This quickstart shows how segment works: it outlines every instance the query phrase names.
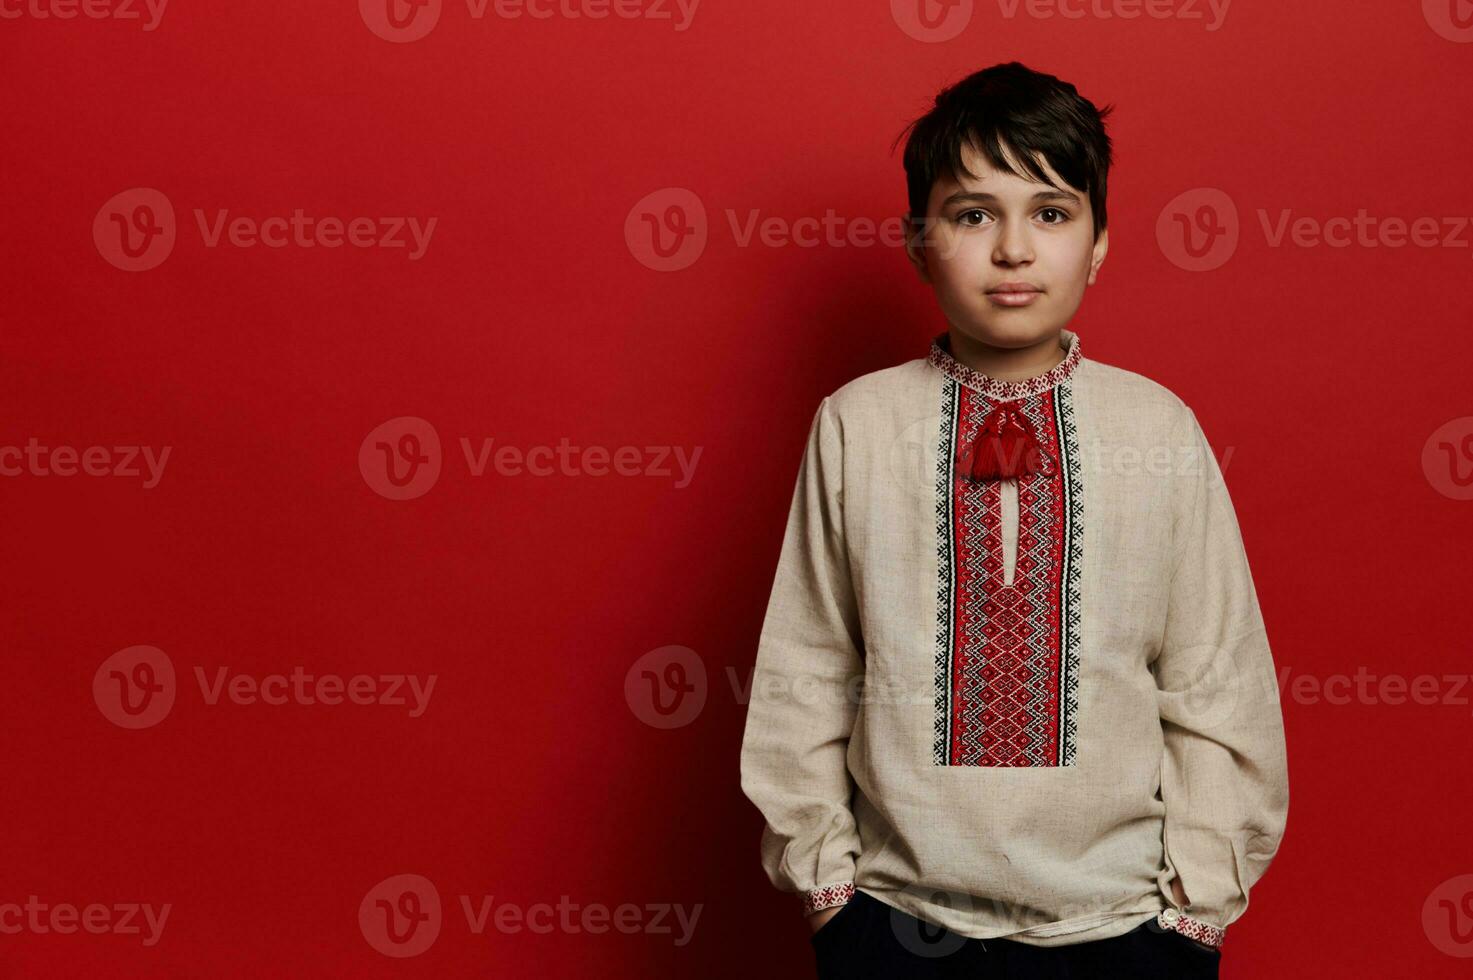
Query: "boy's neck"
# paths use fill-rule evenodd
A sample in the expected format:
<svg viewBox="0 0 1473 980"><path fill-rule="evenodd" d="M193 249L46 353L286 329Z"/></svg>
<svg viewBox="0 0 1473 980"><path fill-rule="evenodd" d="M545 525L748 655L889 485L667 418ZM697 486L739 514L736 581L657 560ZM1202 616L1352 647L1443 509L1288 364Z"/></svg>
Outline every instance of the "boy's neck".
<svg viewBox="0 0 1473 980"><path fill-rule="evenodd" d="M1003 348L982 343L952 328L948 329L951 356L959 362L987 376L1000 381L1023 381L1046 373L1065 359L1068 352L1064 347L1060 333L1056 332L1031 345L1014 348Z"/></svg>

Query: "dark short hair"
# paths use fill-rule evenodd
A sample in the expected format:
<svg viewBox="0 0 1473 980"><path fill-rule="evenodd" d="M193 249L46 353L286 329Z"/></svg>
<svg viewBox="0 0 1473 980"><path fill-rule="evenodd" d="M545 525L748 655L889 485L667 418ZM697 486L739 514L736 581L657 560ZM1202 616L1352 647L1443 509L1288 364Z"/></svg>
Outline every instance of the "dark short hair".
<svg viewBox="0 0 1473 980"><path fill-rule="evenodd" d="M901 138L909 132L903 156L911 216L917 221L924 219L932 186L945 173L958 180L965 169L962 156L963 146L969 142L996 168L1022 177L1050 183L1034 156L1041 155L1064 181L1087 194L1092 206L1095 238L1106 228L1106 194L1108 173L1112 159L1112 145L1104 124L1114 105L1099 110L1071 84L1033 70L1015 61L987 67L940 91L932 108L901 131ZM1015 150L1027 173L1020 173L1005 158L1004 145Z"/></svg>

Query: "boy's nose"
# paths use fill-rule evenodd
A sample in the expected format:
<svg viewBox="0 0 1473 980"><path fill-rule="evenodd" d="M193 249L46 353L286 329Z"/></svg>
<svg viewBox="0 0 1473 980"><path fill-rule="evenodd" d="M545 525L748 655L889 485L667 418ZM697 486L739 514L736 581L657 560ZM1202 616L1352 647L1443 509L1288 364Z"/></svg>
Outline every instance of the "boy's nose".
<svg viewBox="0 0 1473 980"><path fill-rule="evenodd" d="M1033 257L1032 247L1026 229L1016 226L1010 228L1004 225L1000 230L994 249L994 262L1005 265L1015 265L1031 261Z"/></svg>

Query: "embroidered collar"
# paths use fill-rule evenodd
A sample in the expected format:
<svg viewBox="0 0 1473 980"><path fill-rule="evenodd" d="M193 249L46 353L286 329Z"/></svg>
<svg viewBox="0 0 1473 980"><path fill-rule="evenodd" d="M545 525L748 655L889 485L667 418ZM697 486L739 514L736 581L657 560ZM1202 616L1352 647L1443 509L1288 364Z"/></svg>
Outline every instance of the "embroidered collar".
<svg viewBox="0 0 1473 980"><path fill-rule="evenodd" d="M927 358L930 364L959 383L995 401L1009 401L1034 395L1050 390L1068 377L1076 368L1082 358L1078 334L1064 328L1060 332L1060 343L1068 350L1064 360L1046 372L1027 379L1012 381L996 379L957 361L950 352L949 333L941 333L933 339Z"/></svg>

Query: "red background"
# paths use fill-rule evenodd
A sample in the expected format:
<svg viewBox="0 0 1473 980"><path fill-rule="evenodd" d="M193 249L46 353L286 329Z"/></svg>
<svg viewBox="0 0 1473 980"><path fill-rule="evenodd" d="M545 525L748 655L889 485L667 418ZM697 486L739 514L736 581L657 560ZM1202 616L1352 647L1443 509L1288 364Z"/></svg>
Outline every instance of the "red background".
<svg viewBox="0 0 1473 980"><path fill-rule="evenodd" d="M162 481L21 474L2 478L5 805L0 811L0 902L173 904L159 944L119 935L0 934L0 977L308 976L806 977L813 967L795 902L771 889L758 864L760 817L740 793L736 760L745 710L726 673L748 677L806 428L819 398L854 376L922 355L941 315L894 247L738 245L725 216L891 218L906 207L895 134L947 83L1003 59L1059 74L1100 105L1115 103L1109 259L1075 322L1087 356L1147 374L1193 405L1227 469L1279 668L1299 675L1462 673L1467 665L1469 502L1442 491L1421 462L1435 429L1469 414L1470 238L1457 247L1270 247L1258 215L1469 217L1471 46L1438 36L1420 4L1235 3L1215 32L1200 20L1034 17L980 4L958 38L927 44L901 30L886 3L704 2L683 32L667 20L474 18L453 2L425 39L396 45L374 36L349 0L286 6L173 0L156 31L114 20L0 19L4 109L0 445L172 446ZM1438 705L1284 699L1293 781L1285 845L1227 942L1222 976L1464 976L1469 961L1438 949L1473 919L1424 916L1432 893L1473 868L1467 828L1471 707L1448 686ZM192 209L235 214L438 217L429 250L204 247ZM194 666L246 673L438 674L423 717L385 706L205 704L192 680ZM509 901L702 905L692 943L669 935L469 934L455 904L460 893ZM695 478L469 475L458 438L533 445L701 447ZM180 674L177 704L158 726L130 732L109 722L90 693L94 671L114 652L139 643L164 649ZM403 872L431 878L448 909L438 942L411 960L381 956L358 929L358 904L377 882ZM445 472L425 496L397 503L373 492L355 462L367 433L398 415L428 419L444 443ZM120 272L93 245L92 220L115 193L156 187L179 214L175 251L151 272ZM1218 188L1237 202L1243 237L1230 262L1205 273L1179 268L1154 232L1163 207L1194 187ZM626 672L646 652L675 643L697 651L708 679L705 709L671 731L645 724L623 695ZM705 253L679 272L647 269L624 232L635 202L667 186L696 193L710 216Z"/></svg>

